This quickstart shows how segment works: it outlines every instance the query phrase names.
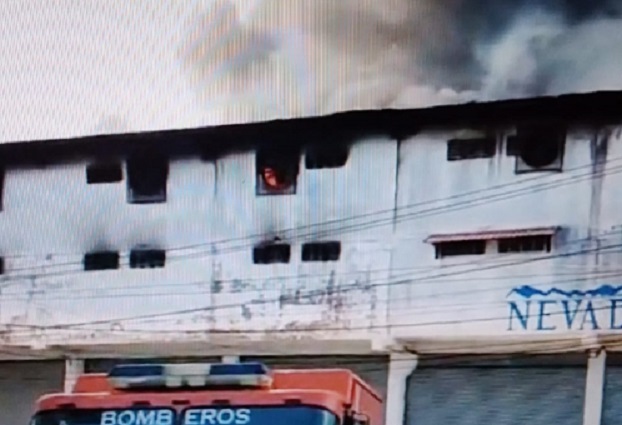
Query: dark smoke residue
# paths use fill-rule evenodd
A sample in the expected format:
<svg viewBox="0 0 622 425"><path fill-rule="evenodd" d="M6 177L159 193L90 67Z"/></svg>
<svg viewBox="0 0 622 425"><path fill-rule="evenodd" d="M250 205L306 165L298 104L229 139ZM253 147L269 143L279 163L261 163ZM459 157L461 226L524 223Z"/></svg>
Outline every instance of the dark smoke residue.
<svg viewBox="0 0 622 425"><path fill-rule="evenodd" d="M622 88L622 0L338 0L263 0L217 0L206 10L199 10L188 25L191 30L180 49L180 54L206 108L218 112L221 121L241 121L281 117L322 114L344 109L427 106L435 104ZM256 7L249 13L250 4Z"/></svg>

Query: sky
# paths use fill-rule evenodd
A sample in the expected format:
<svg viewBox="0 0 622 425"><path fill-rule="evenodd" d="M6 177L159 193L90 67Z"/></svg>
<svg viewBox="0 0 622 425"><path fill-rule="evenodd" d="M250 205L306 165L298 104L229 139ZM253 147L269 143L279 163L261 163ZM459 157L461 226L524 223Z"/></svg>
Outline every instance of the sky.
<svg viewBox="0 0 622 425"><path fill-rule="evenodd" d="M174 129L328 114L352 109L413 108L456 103L622 89L622 0L260 0L131 0L56 0L52 2L32 0L7 0L0 3L0 133L0 142L77 137L86 135Z"/></svg>

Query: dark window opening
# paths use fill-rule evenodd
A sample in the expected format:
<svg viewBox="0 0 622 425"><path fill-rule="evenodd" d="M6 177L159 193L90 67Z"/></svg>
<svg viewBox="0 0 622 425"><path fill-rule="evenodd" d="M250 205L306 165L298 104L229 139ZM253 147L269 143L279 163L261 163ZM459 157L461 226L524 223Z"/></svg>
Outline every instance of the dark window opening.
<svg viewBox="0 0 622 425"><path fill-rule="evenodd" d="M486 249L486 240L474 240L470 241L457 241L435 243L436 259L453 256L478 255L484 254Z"/></svg>
<svg viewBox="0 0 622 425"><path fill-rule="evenodd" d="M0 257L0 275L4 275L5 273L5 261L3 257Z"/></svg>
<svg viewBox="0 0 622 425"><path fill-rule="evenodd" d="M166 254L164 250L157 250L153 249L149 250L143 250L138 249L130 251L130 268L161 268L165 266Z"/></svg>
<svg viewBox="0 0 622 425"><path fill-rule="evenodd" d="M123 175L121 164L117 163L99 163L87 165L86 174L87 184L97 184L114 183L122 181Z"/></svg>
<svg viewBox="0 0 622 425"><path fill-rule="evenodd" d="M318 242L314 243L307 243L302 246L302 262L320 262L335 261L339 260L341 251L341 246L340 242Z"/></svg>
<svg viewBox="0 0 622 425"><path fill-rule="evenodd" d="M512 136L508 137L506 150L507 156L516 156L523 164L517 163L517 171L528 171L531 169L553 171L561 171L562 163L562 159L566 134L565 129L551 125L530 126L518 127L516 136Z"/></svg>
<svg viewBox="0 0 622 425"><path fill-rule="evenodd" d="M0 210L1 212L4 208L4 193L5 179L5 175L6 171L4 169L0 168Z"/></svg>
<svg viewBox="0 0 622 425"><path fill-rule="evenodd" d="M520 139L516 136L509 136L507 137L506 148L506 155L509 156L519 156L521 152Z"/></svg>
<svg viewBox="0 0 622 425"><path fill-rule="evenodd" d="M282 149L274 149L272 150L262 150L257 152L256 159L257 189L257 194L264 195L272 195L295 194L296 190L297 178L299 171L300 152L298 150Z"/></svg>
<svg viewBox="0 0 622 425"><path fill-rule="evenodd" d="M306 149L305 156L305 165L306 169L314 169L337 168L343 167L347 163L349 155L349 148L345 146L336 145L338 146L312 147Z"/></svg>
<svg viewBox="0 0 622 425"><path fill-rule="evenodd" d="M161 203L166 202L167 193L168 165L168 160L166 157L152 153L135 155L127 160L128 192L128 203Z"/></svg>
<svg viewBox="0 0 622 425"><path fill-rule="evenodd" d="M485 138L461 139L453 139L448 141L447 148L447 160L452 161L469 159L490 158L494 156L496 152L496 139L493 137L487 137Z"/></svg>
<svg viewBox="0 0 622 425"><path fill-rule="evenodd" d="M539 235L537 236L529 236L510 238L498 239L498 253L538 252L551 252L551 245L552 237L549 235Z"/></svg>
<svg viewBox="0 0 622 425"><path fill-rule="evenodd" d="M119 269L119 252L103 251L105 252L97 252L89 253L85 254L83 262L85 271L106 270Z"/></svg>
<svg viewBox="0 0 622 425"><path fill-rule="evenodd" d="M286 263L290 263L291 251L291 247L287 244L270 244L268 245L258 246L253 249L253 260L254 264L265 264Z"/></svg>

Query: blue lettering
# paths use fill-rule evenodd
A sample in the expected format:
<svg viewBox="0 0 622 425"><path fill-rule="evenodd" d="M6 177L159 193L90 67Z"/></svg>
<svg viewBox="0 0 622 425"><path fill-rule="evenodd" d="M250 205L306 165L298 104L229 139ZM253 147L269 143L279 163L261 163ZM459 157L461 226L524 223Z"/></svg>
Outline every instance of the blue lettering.
<svg viewBox="0 0 622 425"><path fill-rule="evenodd" d="M234 409L224 408L222 409L210 408L204 409L188 409L185 413L183 425L246 425L250 422L251 416L250 418L251 413L249 409Z"/></svg>
<svg viewBox="0 0 622 425"><path fill-rule="evenodd" d="M116 410L112 411L106 411L101 414L100 425L173 425L175 421L174 418L174 412L170 410L154 410L126 410L120 411Z"/></svg>
<svg viewBox="0 0 622 425"><path fill-rule="evenodd" d="M592 324L592 329L595 330L599 329L599 327L596 318L593 306L591 301L588 301L582 323L580 329L583 330L589 315L589 320Z"/></svg>
<svg viewBox="0 0 622 425"><path fill-rule="evenodd" d="M544 327L544 317L548 317L552 314L550 313L545 313L545 306L548 305L555 305L558 303L555 301L540 301L540 305L538 317L538 330L555 330L556 328L555 326L549 327Z"/></svg>
<svg viewBox="0 0 622 425"><path fill-rule="evenodd" d="M622 324L618 325L616 323L616 318L617 304L618 302L622 302L622 300L618 299L613 299L612 301L611 299L610 312L610 329L622 329Z"/></svg>
<svg viewBox="0 0 622 425"><path fill-rule="evenodd" d="M202 412L198 409L190 409L185 412L184 423L184 425L199 425L200 421L199 419L200 417L200 412Z"/></svg>
<svg viewBox="0 0 622 425"><path fill-rule="evenodd" d="M566 320L567 327L568 329L572 329L573 324L579 310L580 304L581 306L581 301L580 300L576 301L575 300L576 305L572 311L569 306L569 301L562 301L562 303Z"/></svg>
<svg viewBox="0 0 622 425"><path fill-rule="evenodd" d="M523 329L527 330L529 315L530 305L530 301L525 301L525 311L523 314L520 310L516 302L509 302L510 312L509 326L508 330L513 330L512 326L514 315L515 315Z"/></svg>

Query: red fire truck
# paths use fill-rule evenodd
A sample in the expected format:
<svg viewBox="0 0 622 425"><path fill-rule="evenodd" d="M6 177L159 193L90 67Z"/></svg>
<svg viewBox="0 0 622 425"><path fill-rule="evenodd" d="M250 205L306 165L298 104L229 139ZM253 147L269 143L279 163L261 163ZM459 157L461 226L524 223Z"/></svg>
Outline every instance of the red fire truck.
<svg viewBox="0 0 622 425"><path fill-rule="evenodd" d="M134 364L117 366L108 374L83 374L77 380L72 392L45 395L38 400L31 425L383 425L383 400L371 387L351 371L342 369L270 370L260 363L210 364Z"/></svg>

